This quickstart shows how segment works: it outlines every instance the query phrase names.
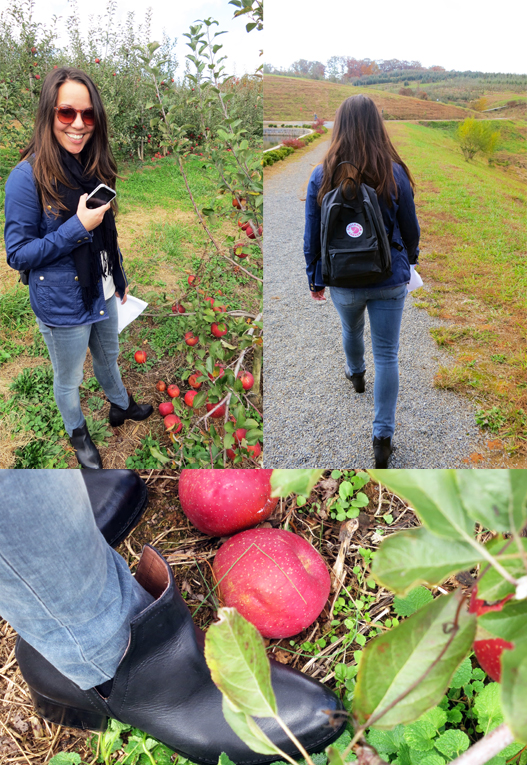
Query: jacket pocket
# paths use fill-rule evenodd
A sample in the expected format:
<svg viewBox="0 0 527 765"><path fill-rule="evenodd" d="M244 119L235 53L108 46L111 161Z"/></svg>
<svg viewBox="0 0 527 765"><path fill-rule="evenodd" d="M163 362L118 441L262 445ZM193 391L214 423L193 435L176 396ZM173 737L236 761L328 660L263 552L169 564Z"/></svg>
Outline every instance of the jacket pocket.
<svg viewBox="0 0 527 765"><path fill-rule="evenodd" d="M33 306L35 312L44 322L48 321L53 324L74 324L88 313L83 302L81 288L76 278L75 272L54 272L43 270L34 274L34 296L36 305Z"/></svg>

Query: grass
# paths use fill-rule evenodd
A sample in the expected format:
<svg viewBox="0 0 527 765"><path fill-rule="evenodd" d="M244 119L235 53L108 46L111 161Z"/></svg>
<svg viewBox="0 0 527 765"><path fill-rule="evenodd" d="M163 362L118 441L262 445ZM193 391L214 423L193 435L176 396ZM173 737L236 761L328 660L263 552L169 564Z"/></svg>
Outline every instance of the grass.
<svg viewBox="0 0 527 765"><path fill-rule="evenodd" d="M525 428L527 405L526 313L527 309L527 233L524 209L526 199L524 170L522 164L526 157L526 122L505 121L501 135L501 151L517 158L519 164L508 167L490 166L482 157L466 163L454 138L454 127L449 123L429 125L387 123L390 135L417 179L416 203L422 230L420 269L426 288L416 293L417 305L450 322L449 326L431 330L438 344L449 349L453 353L454 369L441 369L436 377L436 385L460 391L470 395L483 413L499 409L500 417L481 415L478 424L504 439L504 446L510 453L527 454L527 436Z"/></svg>
<svg viewBox="0 0 527 765"><path fill-rule="evenodd" d="M255 316L260 310L260 291L255 281L221 255L211 252L207 237L197 218L176 161L171 157L149 164L132 163L123 169L117 185L119 212L116 220L119 240L132 293L150 303L145 313L121 334L119 362L124 382L137 401L150 401L155 407L166 397L154 390L158 379L177 382L183 392L187 388L180 376L194 366L195 360L189 357L187 345L181 348L186 318L172 315L171 306L175 301L186 302L188 313L191 300L204 295L222 296L217 302L225 303L229 311L242 309ZM0 467L76 467L76 461L63 430L62 421L53 401L50 377L42 403L42 419L32 409L30 418L20 416L21 402L9 386L34 366L51 371L47 350L36 325L27 287L19 285L17 273L4 265L0 270L0 404L5 410L0 432ZM106 429L108 405L102 391L87 387L85 383L94 377L89 353L84 370L84 384L81 388L81 405L100 448L105 467L125 467L125 459L136 452L140 455L153 444L171 446L158 413L143 423L127 423L115 433ZM198 209L209 206L218 193L214 173L205 171L203 160L189 157L184 166ZM207 224L217 242L223 242L227 236L239 236L234 210L232 220L208 219ZM252 255L243 261L244 268L261 277L263 267L254 247ZM133 360L134 351L140 347L147 349L148 361L143 367ZM197 290L188 286L187 276L199 271L201 283ZM12 159L4 153L0 158L3 173ZM49 428L49 443L45 444L41 434L43 423ZM207 341L204 337L200 353L205 357ZM252 357L251 350L246 358L249 365ZM149 450L148 465L153 461ZM232 318L232 323L245 320Z"/></svg>

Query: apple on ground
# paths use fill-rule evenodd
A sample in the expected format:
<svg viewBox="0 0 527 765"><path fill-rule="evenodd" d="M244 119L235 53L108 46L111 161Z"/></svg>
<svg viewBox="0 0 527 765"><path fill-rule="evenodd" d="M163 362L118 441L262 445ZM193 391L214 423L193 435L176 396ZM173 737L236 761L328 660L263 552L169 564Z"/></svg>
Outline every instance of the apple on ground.
<svg viewBox="0 0 527 765"><path fill-rule="evenodd" d="M214 305L214 298L212 297L206 297L204 301L210 303L210 306L213 307Z"/></svg>
<svg viewBox="0 0 527 765"><path fill-rule="evenodd" d="M241 370L238 374L238 377L241 381L243 389L247 391L251 389L254 383L254 377L250 372Z"/></svg>
<svg viewBox="0 0 527 765"><path fill-rule="evenodd" d="M317 550L301 536L281 529L257 528L237 534L221 546L212 565L221 600L227 607L234 607L267 638L284 638L296 635L313 623L323 610L330 592L331 581L326 565Z"/></svg>
<svg viewBox="0 0 527 765"><path fill-rule="evenodd" d="M172 312L175 313L181 313L181 314L185 313L185 308L179 303L177 302L172 305Z"/></svg>
<svg viewBox="0 0 527 765"><path fill-rule="evenodd" d="M159 405L159 410L160 414L164 417L170 414L174 413L174 407L172 403L173 402L163 402Z"/></svg>
<svg viewBox="0 0 527 765"><path fill-rule="evenodd" d="M134 358L137 363L142 364L146 362L147 356L146 352L143 350L137 350L134 355Z"/></svg>
<svg viewBox="0 0 527 765"><path fill-rule="evenodd" d="M178 433L182 428L182 423L180 419L177 415L173 414L169 414L164 417L164 423L166 430L170 431L174 433Z"/></svg>
<svg viewBox="0 0 527 765"><path fill-rule="evenodd" d="M170 384L167 389L167 393L171 398L175 398L179 397L180 393L180 389L179 388L176 384Z"/></svg>
<svg viewBox="0 0 527 765"><path fill-rule="evenodd" d="M222 305L218 306L214 306L213 308L213 311L218 312L225 312L227 311L226 306Z"/></svg>
<svg viewBox="0 0 527 765"><path fill-rule="evenodd" d="M272 470L214 469L184 469L181 473L179 484L179 495L182 509L194 526L204 533L213 536L229 535L256 525L266 520L276 507L279 498L272 498L270 481Z"/></svg>
<svg viewBox="0 0 527 765"><path fill-rule="evenodd" d="M213 380L213 381L223 376L225 372L225 368L220 365L216 364L214 366L213 372L208 374L209 379Z"/></svg>
<svg viewBox="0 0 527 765"><path fill-rule="evenodd" d="M224 322L217 323L213 323L211 326L211 332L213 336L219 338L227 334L228 330L227 324Z"/></svg>
<svg viewBox="0 0 527 765"><path fill-rule="evenodd" d="M192 331L189 331L185 333L184 338L186 344L190 346L194 346L199 342L199 338L194 335Z"/></svg>
<svg viewBox="0 0 527 765"><path fill-rule="evenodd" d="M260 456L261 452L261 445L258 441L256 444L252 445L247 445L246 450L250 456L254 459L255 459Z"/></svg>
<svg viewBox="0 0 527 765"><path fill-rule="evenodd" d="M238 445L240 444L243 438L245 438L245 437L247 433L247 429L241 428L239 428L235 431L234 436L235 440Z"/></svg>
<svg viewBox="0 0 527 765"><path fill-rule="evenodd" d="M220 418L224 416L226 411L225 405L218 406L219 401L215 403L207 403L206 406L207 412L212 412L210 416L213 418ZM211 410L216 409L213 412Z"/></svg>
<svg viewBox="0 0 527 765"><path fill-rule="evenodd" d="M229 460L230 459L233 462L236 456L236 451L230 448L226 450L226 454Z"/></svg>
<svg viewBox="0 0 527 765"><path fill-rule="evenodd" d="M185 392L184 401L186 405L192 408L193 406L193 402L196 395L198 395L197 391L189 391Z"/></svg>
<svg viewBox="0 0 527 765"><path fill-rule="evenodd" d="M198 284L199 282L200 281L196 279L196 275L189 275L188 279L188 283L189 285Z"/></svg>
<svg viewBox="0 0 527 765"><path fill-rule="evenodd" d="M166 386L165 382L160 380L156 384L156 389L160 392L162 392L166 390Z"/></svg>
<svg viewBox="0 0 527 765"><path fill-rule="evenodd" d="M513 643L497 637L477 640L477 634L473 645L475 656L482 669L496 682L500 682L501 674L501 655L505 649L514 649ZM501 611L506 602L512 598L512 594L497 603L492 604L488 604L483 600L477 598L477 584L472 590L469 608L469 612L480 616L493 611Z"/></svg>
<svg viewBox="0 0 527 765"><path fill-rule="evenodd" d="M234 255L240 258L241 259L247 258L249 254L248 252L244 252L243 248L245 246L243 242L239 242L234 245L233 250Z"/></svg>
<svg viewBox="0 0 527 765"><path fill-rule="evenodd" d="M245 230L245 232L249 239L255 239L255 235L253 230L251 226L249 225Z"/></svg>
<svg viewBox="0 0 527 765"><path fill-rule="evenodd" d="M200 389L202 385L202 381L197 381L202 377L201 373L195 373L191 375L190 375L188 379L189 385L193 388L197 390L199 390Z"/></svg>

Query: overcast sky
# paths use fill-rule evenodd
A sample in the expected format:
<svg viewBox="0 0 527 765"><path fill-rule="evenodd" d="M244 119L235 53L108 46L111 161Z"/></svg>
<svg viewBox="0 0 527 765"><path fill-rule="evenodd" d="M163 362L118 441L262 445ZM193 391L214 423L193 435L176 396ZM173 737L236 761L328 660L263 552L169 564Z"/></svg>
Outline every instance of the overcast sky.
<svg viewBox="0 0 527 765"><path fill-rule="evenodd" d="M186 3L181 0L117 0L117 16L125 18L128 11L134 11L136 24L144 22L146 8L151 7L153 11L152 26L152 40L160 40L164 29L170 38L178 38L177 54L179 63L177 72L178 76L184 72L185 64L185 55L191 51L185 44L188 40L182 36L196 20L211 17L220 22L219 30L226 30L230 33L221 36L218 41L224 45L223 52L229 57L224 63L229 74L253 73L264 59L259 57L259 49L263 48L263 33L255 30L248 34L244 27L249 20L247 16L232 19L236 8L228 3L228 0L192 0ZM46 22L54 15L60 16L64 19L71 14L68 0L35 0L35 17L37 21ZM78 7L81 20L88 20L89 15L103 15L107 4L107 0L80 0ZM0 12L9 7L9 0L0 0ZM68 36L64 35L63 42L67 41Z"/></svg>
<svg viewBox="0 0 527 765"><path fill-rule="evenodd" d="M288 0L265 0L265 62L284 69L300 58L325 62L333 55L347 55L354 58L417 60L424 66L440 65L448 69L527 74L527 3L523 0L505 0L493 3L476 0L442 0L436 3L429 0L377 0L369 2L353 2L349 0L330 0L313 2L313 14L309 12L309 5Z"/></svg>

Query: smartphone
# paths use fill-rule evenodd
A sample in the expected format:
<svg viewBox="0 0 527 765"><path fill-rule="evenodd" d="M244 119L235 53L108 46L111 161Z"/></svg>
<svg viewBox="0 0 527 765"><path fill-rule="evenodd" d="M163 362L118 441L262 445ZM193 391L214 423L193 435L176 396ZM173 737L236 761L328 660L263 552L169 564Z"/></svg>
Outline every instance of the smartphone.
<svg viewBox="0 0 527 765"><path fill-rule="evenodd" d="M91 193L90 193L86 200L86 208L93 209L102 206L113 200L116 196L116 192L105 184L101 184Z"/></svg>

